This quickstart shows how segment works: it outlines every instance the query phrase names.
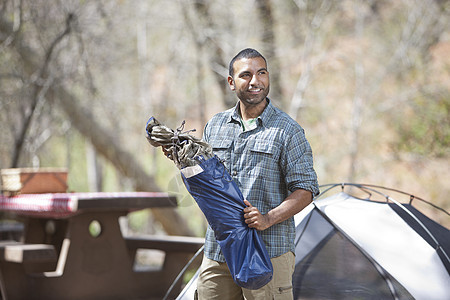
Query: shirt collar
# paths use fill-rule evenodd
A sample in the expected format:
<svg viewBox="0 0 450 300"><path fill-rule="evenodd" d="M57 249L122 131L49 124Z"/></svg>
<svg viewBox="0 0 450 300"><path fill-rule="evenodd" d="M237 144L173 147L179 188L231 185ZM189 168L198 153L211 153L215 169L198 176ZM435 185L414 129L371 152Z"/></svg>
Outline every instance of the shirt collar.
<svg viewBox="0 0 450 300"><path fill-rule="evenodd" d="M265 98L268 103L268 104L262 113L257 117L259 124L263 125L267 124L269 120L275 112L275 109L271 102L269 98ZM241 118L239 112L239 101L238 101L231 113L228 122L238 122L240 125L240 120Z"/></svg>

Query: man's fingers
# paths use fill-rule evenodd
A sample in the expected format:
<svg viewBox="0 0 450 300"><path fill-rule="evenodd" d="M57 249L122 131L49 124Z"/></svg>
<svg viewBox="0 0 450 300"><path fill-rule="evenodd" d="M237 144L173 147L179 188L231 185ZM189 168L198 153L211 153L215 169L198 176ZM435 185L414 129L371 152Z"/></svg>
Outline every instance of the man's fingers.
<svg viewBox="0 0 450 300"><path fill-rule="evenodd" d="M253 207L249 201L245 199L244 200L244 204L248 206L249 207Z"/></svg>

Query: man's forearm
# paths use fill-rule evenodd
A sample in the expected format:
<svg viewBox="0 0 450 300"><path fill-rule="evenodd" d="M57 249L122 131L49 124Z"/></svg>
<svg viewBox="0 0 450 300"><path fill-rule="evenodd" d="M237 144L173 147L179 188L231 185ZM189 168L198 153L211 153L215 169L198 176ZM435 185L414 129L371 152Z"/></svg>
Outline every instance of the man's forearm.
<svg viewBox="0 0 450 300"><path fill-rule="evenodd" d="M275 208L271 210L266 214L261 214L257 208L252 206L250 202L246 200L244 202L247 206L244 210L244 215L245 221L250 228L255 228L258 230L264 230L274 225L282 222L288 219L293 216L299 212L312 202L312 193L309 191L301 189L298 189L288 196L280 205Z"/></svg>
<svg viewBox="0 0 450 300"><path fill-rule="evenodd" d="M312 202L312 194L310 191L299 189L289 195L280 205L270 211L265 215L268 217L270 226L269 227L282 222L290 218L302 210L308 205Z"/></svg>

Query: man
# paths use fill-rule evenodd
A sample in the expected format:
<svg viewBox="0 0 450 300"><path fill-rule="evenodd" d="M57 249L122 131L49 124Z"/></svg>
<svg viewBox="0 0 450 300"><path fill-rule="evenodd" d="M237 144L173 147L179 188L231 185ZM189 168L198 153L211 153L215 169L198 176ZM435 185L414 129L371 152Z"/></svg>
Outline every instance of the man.
<svg viewBox="0 0 450 300"><path fill-rule="evenodd" d="M230 61L228 82L231 90L235 92L239 100L235 107L214 116L205 127L204 138L213 148L214 153L222 160L244 195L246 207L242 213L249 227L260 231L263 240L269 253L274 270L272 281L259 290L248 290L235 285L211 228L206 233L205 251L198 283L198 299L292 299L292 276L294 269L294 247L295 229L293 216L307 206L318 193L317 177L313 167L312 151L301 127L285 113L274 107L267 97L269 90L269 74L265 58L255 49L244 49Z"/></svg>

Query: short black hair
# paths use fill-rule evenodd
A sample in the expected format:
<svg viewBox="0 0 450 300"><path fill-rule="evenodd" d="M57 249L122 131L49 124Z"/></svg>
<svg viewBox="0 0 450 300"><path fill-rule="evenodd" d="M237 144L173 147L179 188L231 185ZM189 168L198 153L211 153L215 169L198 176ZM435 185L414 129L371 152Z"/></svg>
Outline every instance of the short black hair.
<svg viewBox="0 0 450 300"><path fill-rule="evenodd" d="M232 78L234 75L234 70L233 66L235 61L244 58L254 58L259 57L263 58L267 67L267 62L264 56L256 50L251 48L247 48L242 50L230 61L229 68L229 74Z"/></svg>

